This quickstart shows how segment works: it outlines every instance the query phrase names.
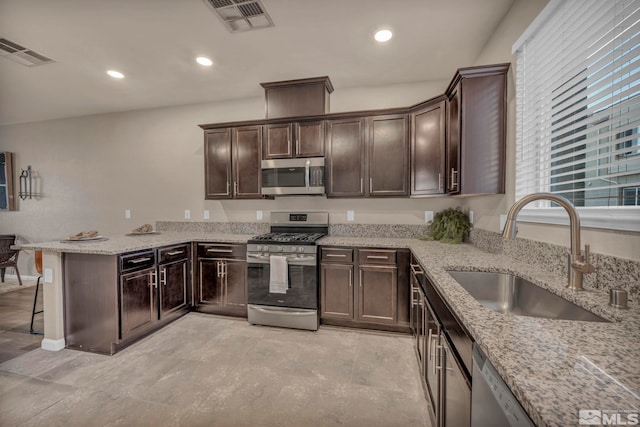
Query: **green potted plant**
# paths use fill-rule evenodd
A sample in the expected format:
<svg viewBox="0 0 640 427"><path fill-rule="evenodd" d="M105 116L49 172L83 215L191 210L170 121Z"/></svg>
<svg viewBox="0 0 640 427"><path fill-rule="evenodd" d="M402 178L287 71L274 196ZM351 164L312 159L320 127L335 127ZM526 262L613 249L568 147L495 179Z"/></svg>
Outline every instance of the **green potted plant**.
<svg viewBox="0 0 640 427"><path fill-rule="evenodd" d="M449 208L435 214L434 218L430 227L430 240L438 240L444 243L458 244L462 242L465 237L468 233L472 226L467 215L458 208Z"/></svg>

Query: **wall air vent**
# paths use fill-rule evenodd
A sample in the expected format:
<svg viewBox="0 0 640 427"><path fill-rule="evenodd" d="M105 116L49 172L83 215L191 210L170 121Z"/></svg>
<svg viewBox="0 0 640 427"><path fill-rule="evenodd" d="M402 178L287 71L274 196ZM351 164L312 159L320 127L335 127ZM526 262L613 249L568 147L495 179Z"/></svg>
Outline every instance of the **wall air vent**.
<svg viewBox="0 0 640 427"><path fill-rule="evenodd" d="M54 62L53 60L30 49L22 46L3 37L0 37L0 56L14 61L26 66L34 66Z"/></svg>
<svg viewBox="0 0 640 427"><path fill-rule="evenodd" d="M215 12L223 22L228 30L232 33L270 27L274 25L270 17L266 11L260 0L204 0L213 8Z"/></svg>

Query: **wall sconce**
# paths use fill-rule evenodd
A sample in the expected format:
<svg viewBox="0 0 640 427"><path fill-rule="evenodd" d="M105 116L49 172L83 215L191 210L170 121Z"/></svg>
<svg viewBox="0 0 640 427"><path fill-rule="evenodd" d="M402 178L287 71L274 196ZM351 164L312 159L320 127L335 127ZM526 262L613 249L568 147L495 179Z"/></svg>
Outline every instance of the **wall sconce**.
<svg viewBox="0 0 640 427"><path fill-rule="evenodd" d="M27 198L32 199L32 170L30 164L26 170L22 168L19 180L19 191L18 195L22 200L26 200Z"/></svg>

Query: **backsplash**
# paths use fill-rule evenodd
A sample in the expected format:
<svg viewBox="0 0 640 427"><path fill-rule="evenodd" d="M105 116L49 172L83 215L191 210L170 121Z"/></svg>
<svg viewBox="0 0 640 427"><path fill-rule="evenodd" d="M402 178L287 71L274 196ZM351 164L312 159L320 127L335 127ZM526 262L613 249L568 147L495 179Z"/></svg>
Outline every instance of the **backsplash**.
<svg viewBox="0 0 640 427"><path fill-rule="evenodd" d="M393 238L419 238L428 235L430 224L350 224L343 223L339 224L329 224L329 235L337 237L370 237Z"/></svg>
<svg viewBox="0 0 640 427"><path fill-rule="evenodd" d="M478 229L473 229L470 233L470 243L485 251L495 253L501 253L521 261L535 264L560 276L568 276L568 266L567 257L570 252L569 248L557 245L520 238L505 241L499 233ZM633 260L615 257L591 252L591 262L596 268L596 272L584 276L584 287L607 290L614 287L621 287L627 291L630 299L640 300L640 262Z"/></svg>
<svg viewBox="0 0 640 427"><path fill-rule="evenodd" d="M237 234L263 234L269 232L269 224L257 222L199 222L177 221L156 221L156 231L179 231L202 232L211 232Z"/></svg>

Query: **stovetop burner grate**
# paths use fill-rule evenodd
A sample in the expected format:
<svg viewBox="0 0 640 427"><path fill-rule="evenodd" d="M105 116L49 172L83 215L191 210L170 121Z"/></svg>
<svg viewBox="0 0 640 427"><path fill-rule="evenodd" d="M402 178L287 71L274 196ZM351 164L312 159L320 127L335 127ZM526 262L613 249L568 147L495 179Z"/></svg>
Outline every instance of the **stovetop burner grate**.
<svg viewBox="0 0 640 427"><path fill-rule="evenodd" d="M318 240L324 236L324 234L318 233L268 233L262 235L256 236L251 239L253 241L257 241L265 243L271 242L286 243L288 242L293 243L312 243Z"/></svg>

